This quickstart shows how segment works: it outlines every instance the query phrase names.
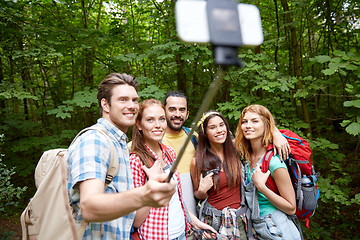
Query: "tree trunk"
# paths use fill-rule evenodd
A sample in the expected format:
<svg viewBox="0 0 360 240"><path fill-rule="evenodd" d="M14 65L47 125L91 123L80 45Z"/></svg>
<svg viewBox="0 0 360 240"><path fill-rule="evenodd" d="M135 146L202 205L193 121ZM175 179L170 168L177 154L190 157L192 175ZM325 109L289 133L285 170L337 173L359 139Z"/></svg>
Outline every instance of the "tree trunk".
<svg viewBox="0 0 360 240"><path fill-rule="evenodd" d="M24 56L20 57L20 65L22 82L22 86L25 92L27 89L26 85L29 83L30 83L30 78L29 65L27 60L26 60ZM24 112L25 120L29 120L29 113L27 99L25 98L24 97L23 102ZM18 46L20 51L23 52L24 50L24 43L21 37L18 37L17 40Z"/></svg>
<svg viewBox="0 0 360 240"><path fill-rule="evenodd" d="M275 10L276 23L277 29L277 41L276 46L274 52L274 62L276 66L276 70L278 70L278 51L279 47L278 47L280 36L280 25L279 20L278 7L277 0L274 0Z"/></svg>
<svg viewBox="0 0 360 240"><path fill-rule="evenodd" d="M4 114L6 105L5 104L5 100L0 100L0 107L1 109L0 113L1 119L4 119L4 115L2 114ZM0 84L2 84L4 79L3 72L2 56L1 58L0 56Z"/></svg>
<svg viewBox="0 0 360 240"><path fill-rule="evenodd" d="M177 77L177 86L178 90L183 92L183 93L187 94L186 76L184 70L184 64L185 64L183 60L181 59L181 55L179 54L176 55L177 71L176 73Z"/></svg>
<svg viewBox="0 0 360 240"><path fill-rule="evenodd" d="M281 0L282 5L285 12L284 17L285 15L285 19L286 29L289 35L290 39L290 44L289 49L292 49L292 53L293 67L294 71L293 76L296 76L298 79L298 89L302 89L303 88L303 84L301 78L302 73L301 72L301 62L300 49L297 38L296 31L295 27L292 24L292 17L290 14L289 8L287 0ZM305 98L300 98L304 121L308 123L309 125L308 132L310 135L310 140L312 137L311 122ZM290 59L289 61L289 67L290 65Z"/></svg>
<svg viewBox="0 0 360 240"><path fill-rule="evenodd" d="M95 87L94 86L94 78L93 74L95 55L95 51L96 53L95 47L90 47L92 48L85 49L83 53L84 61L84 66L82 67L83 73L82 73L84 80L84 86L88 86L91 88ZM90 8L85 4L85 0L82 0L81 3L82 7L83 19L84 29L88 29L89 28L89 24L88 19ZM87 126L92 125L94 121L94 117L91 112L92 111L88 111L84 113L85 119L84 123L86 127ZM102 1L100 1L99 6L97 19L96 23L95 28L99 27L102 4Z"/></svg>
<svg viewBox="0 0 360 240"><path fill-rule="evenodd" d="M82 73L84 80L84 86L88 86L93 87L94 80L93 78L94 58L95 52L95 48L88 48L90 49L85 49L83 52L84 61L83 74ZM87 11L87 6L85 6L85 1L83 0L81 1L82 7L83 19L84 29L88 29L88 17L89 13Z"/></svg>

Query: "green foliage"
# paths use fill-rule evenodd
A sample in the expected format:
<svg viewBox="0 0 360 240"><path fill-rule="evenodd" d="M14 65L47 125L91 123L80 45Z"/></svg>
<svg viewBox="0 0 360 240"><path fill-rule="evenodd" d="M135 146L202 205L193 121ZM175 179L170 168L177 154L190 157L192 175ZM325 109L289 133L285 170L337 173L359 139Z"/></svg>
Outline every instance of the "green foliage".
<svg viewBox="0 0 360 240"><path fill-rule="evenodd" d="M59 135L55 135L51 136L47 135L38 137L32 137L22 138L14 142L9 150L13 155L13 165L15 162L18 170L18 175L23 177L26 176L31 176L42 153L47 150L57 148L67 148L69 145L72 138L76 135L77 131L75 130L63 130ZM23 161L24 153L32 154L31 161L27 162Z"/></svg>
<svg viewBox="0 0 360 240"><path fill-rule="evenodd" d="M340 208L341 210L340 204L343 205L350 205L351 201L348 196L349 192L349 189L345 188L345 192L343 186L345 185L335 185L340 183L339 181L335 181L334 185L330 179L324 179L320 178L318 188L322 189L321 194L322 202L327 203L337 202L336 206L336 210L337 214L340 214ZM349 183L349 179L345 179L348 180L345 182ZM351 178L350 181L351 183Z"/></svg>
<svg viewBox="0 0 360 240"><path fill-rule="evenodd" d="M90 89L89 87L85 87L83 91L79 91L75 93L73 99L64 101L63 103L67 105L60 105L53 109L47 111L48 115L54 115L62 119L71 118L73 115L74 111L79 111L80 108L83 111L88 111L90 110L92 106L97 106L98 102L96 97L97 91L96 89Z"/></svg>
<svg viewBox="0 0 360 240"><path fill-rule="evenodd" d="M94 105L97 105L98 103L96 96L97 94L97 89L90 89L89 87L85 87L84 90L76 92L73 98L73 99L65 101L64 102L65 104L72 105L76 107L85 108L89 108Z"/></svg>
<svg viewBox="0 0 360 240"><path fill-rule="evenodd" d="M48 113L50 115L54 115L62 119L69 118L71 117L71 114L74 110L73 106L69 106L61 105L55 109L49 110Z"/></svg>
<svg viewBox="0 0 360 240"><path fill-rule="evenodd" d="M360 54L356 50L352 49L351 51L347 52L338 50L333 52L334 56L333 57L327 56L317 56L314 58L310 59L310 61L320 63L327 63L329 68L322 70L322 74L329 76L334 77L338 74L344 76L351 75L360 76ZM346 132L354 136L360 135L360 95L358 94L360 90L359 81L355 81L354 84L346 83L344 90L350 94L349 98L354 98L348 101L344 101L343 105L346 109L346 113L347 119L342 121L341 126L344 127Z"/></svg>
<svg viewBox="0 0 360 240"><path fill-rule="evenodd" d="M310 143L310 145L312 149L318 149L322 151L325 151L329 149L332 150L339 149L339 146L336 144L332 143L328 140L323 138L317 138L316 140L312 140Z"/></svg>
<svg viewBox="0 0 360 240"><path fill-rule="evenodd" d="M351 203L354 203L360 206L360 193L357 193L353 199L352 198ZM358 215L360 216L360 209L359 207Z"/></svg>
<svg viewBox="0 0 360 240"><path fill-rule="evenodd" d="M4 154L3 161L9 168L16 167L17 186L31 186L33 171L42 152L47 149L67 146L78 130L94 123L98 114L96 87L109 72L124 72L135 76L140 84L138 90L141 99L152 98L162 99L167 91L177 89L183 91L189 97L190 123L216 73L211 44L182 43L177 38L174 10L175 1L142 1L103 2L100 9L100 1L84 1L84 7L67 0L53 1L0 1L0 122L0 132L6 136L0 150ZM311 228L305 230L306 239L347 239L360 234L356 227L359 222L359 178L356 170L359 166L360 132L359 100L360 86L359 34L354 25L359 14L358 1L350 0L345 2L329 1L262 1L246 0L241 3L256 4L260 9L265 42L254 50L239 48L239 56L245 64L244 68L228 68L225 78L210 108L219 110L228 118L231 128L235 130L242 109L250 104L262 104L268 107L274 116L279 128L288 128L310 140L315 167L321 174L319 182L321 194L318 211L312 219ZM21 195L26 199L31 197L30 190Z"/></svg>
<svg viewBox="0 0 360 240"><path fill-rule="evenodd" d="M344 107L349 108L349 109L346 114L349 119L344 120L341 124L342 127L345 127L346 132L354 136L359 135L360 135L360 115L359 111L360 107L360 95L356 95L357 99L350 101L345 101L344 103ZM346 89L353 89L352 85L348 84L347 86L348 88Z"/></svg>
<svg viewBox="0 0 360 240"><path fill-rule="evenodd" d="M322 71L323 74L328 75L332 75L336 73L334 72L338 72L342 75L347 75L349 70L350 71L355 71L358 76L359 76L360 72L359 68L360 64L360 56L354 48L350 52L346 53L345 51L341 51L337 50L333 52L334 56L335 57L331 58L328 56L318 56L314 59L312 60L314 61L322 63L328 62L328 68L323 70Z"/></svg>
<svg viewBox="0 0 360 240"><path fill-rule="evenodd" d="M20 100L29 99L38 100L38 97L35 96L29 92L25 90L24 89L24 88L19 85L21 84L14 84L16 83L8 85L9 84L0 84L0 100L3 99L16 99Z"/></svg>
<svg viewBox="0 0 360 240"><path fill-rule="evenodd" d="M346 209L354 208L356 204L359 205L358 194L354 195L348 186L354 185L356 181L344 166L345 159L345 155L339 152L339 148L338 144L333 143L326 139L320 138L310 141L310 145L313 151L313 164L315 164L316 170L320 172L320 176L318 181L318 185L320 192L320 198L319 205L327 206L327 208L331 207L331 211L334 215L330 217L326 216L327 219L332 218L335 216L340 216L346 221L343 215ZM359 218L360 212L356 211L354 218Z"/></svg>
<svg viewBox="0 0 360 240"><path fill-rule="evenodd" d="M137 78L138 82L142 85L142 90L138 92L139 97L143 100L150 98L158 99L162 100L165 96L166 92L158 87L159 86L155 85L155 81L152 79L144 77L141 77Z"/></svg>
<svg viewBox="0 0 360 240"><path fill-rule="evenodd" d="M13 212L12 211L13 207L17 207L18 205L18 200L19 200L22 193L26 191L27 187L15 187L11 181L12 181L12 177L16 172L15 173L15 168L7 168L7 166L2 162L2 158L4 155L0 153L0 213L6 215ZM3 135L0 136L0 141L2 142Z"/></svg>

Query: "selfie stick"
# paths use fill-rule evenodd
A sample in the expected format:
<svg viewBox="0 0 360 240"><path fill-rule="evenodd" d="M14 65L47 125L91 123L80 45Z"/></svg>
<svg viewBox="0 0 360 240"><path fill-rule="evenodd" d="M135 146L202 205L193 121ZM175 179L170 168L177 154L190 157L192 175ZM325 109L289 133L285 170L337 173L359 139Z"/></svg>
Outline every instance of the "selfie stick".
<svg viewBox="0 0 360 240"><path fill-rule="evenodd" d="M216 76L213 82L210 84L209 89L205 96L201 105L192 123L190 132L189 132L185 141L180 150L176 160L177 161L173 162L172 167L168 176L167 182L169 182L171 179L179 163L180 162L184 152L187 145L191 139L194 132L198 127L197 124L200 119L201 119L202 115L208 108L209 107L212 100L216 94L222 81L224 77L225 73L224 69L220 66L219 67Z"/></svg>

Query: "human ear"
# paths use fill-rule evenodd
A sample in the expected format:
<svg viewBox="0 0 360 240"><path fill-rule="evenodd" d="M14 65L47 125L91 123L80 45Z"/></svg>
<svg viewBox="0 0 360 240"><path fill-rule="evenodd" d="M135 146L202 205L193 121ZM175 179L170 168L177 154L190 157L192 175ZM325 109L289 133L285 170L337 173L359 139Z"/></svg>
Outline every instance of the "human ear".
<svg viewBox="0 0 360 240"><path fill-rule="evenodd" d="M110 111L110 105L106 99L104 98L102 98L101 101L101 106L104 112L105 111L107 113L111 112Z"/></svg>
<svg viewBox="0 0 360 240"><path fill-rule="evenodd" d="M136 121L136 126L141 132L142 128L141 125L139 121Z"/></svg>
<svg viewBox="0 0 360 240"><path fill-rule="evenodd" d="M188 110L186 116L185 120L187 120L189 115L189 111Z"/></svg>

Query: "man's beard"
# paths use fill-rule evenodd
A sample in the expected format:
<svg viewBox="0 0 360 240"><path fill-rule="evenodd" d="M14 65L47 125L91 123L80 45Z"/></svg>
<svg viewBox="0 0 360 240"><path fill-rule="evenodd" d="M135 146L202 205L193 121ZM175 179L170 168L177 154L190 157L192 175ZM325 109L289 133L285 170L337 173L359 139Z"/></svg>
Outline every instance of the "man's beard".
<svg viewBox="0 0 360 240"><path fill-rule="evenodd" d="M174 131L180 131L185 123L184 118L180 117L172 117L169 119L167 119L167 124L170 129ZM182 124L180 126L176 126L172 125L172 122L170 121L175 120L177 119L182 121Z"/></svg>

